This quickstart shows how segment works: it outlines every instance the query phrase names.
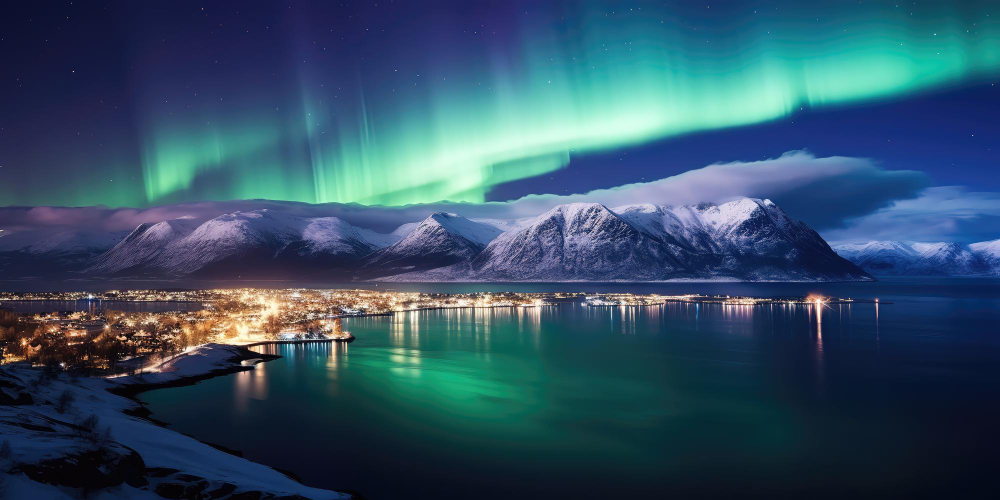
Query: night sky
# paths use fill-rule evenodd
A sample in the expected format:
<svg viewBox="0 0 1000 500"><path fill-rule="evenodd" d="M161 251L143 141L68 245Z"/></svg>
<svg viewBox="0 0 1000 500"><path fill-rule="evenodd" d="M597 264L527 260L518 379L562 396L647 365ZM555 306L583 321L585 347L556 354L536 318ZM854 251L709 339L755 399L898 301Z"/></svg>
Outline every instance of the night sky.
<svg viewBox="0 0 1000 500"><path fill-rule="evenodd" d="M186 202L252 199L397 205L450 201L474 204L540 194L566 195L665 178L720 162L754 162L802 149L819 158L834 156L868 159L879 171L916 171L920 186L883 198L866 213L824 222L815 213L801 216L844 241L876 236L879 217L903 199L950 221L938 235L972 241L1000 228L1000 5L996 2L793 1L715 2L399 1L370 2L31 2L4 6L0 28L0 205L148 207ZM669 204L673 200L635 200Z"/></svg>

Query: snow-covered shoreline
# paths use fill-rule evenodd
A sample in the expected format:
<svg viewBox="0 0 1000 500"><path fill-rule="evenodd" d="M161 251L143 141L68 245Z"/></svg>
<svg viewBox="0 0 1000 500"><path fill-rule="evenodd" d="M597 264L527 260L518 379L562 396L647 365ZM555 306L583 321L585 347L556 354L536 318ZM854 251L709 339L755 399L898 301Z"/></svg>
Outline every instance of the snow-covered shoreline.
<svg viewBox="0 0 1000 500"><path fill-rule="evenodd" d="M0 475L0 497L70 499L87 493L89 498L174 498L208 494L215 498L227 498L235 494L260 492L260 498L303 497L317 499L352 498L348 494L308 487L274 469L226 452L143 418L144 409L139 402L128 397L150 389L194 383L207 378L252 369L254 365L243 361L275 359L240 346L217 344L207 344L162 361L149 373L111 378L74 377L67 373L20 365L0 366Z"/></svg>
<svg viewBox="0 0 1000 500"><path fill-rule="evenodd" d="M116 383L109 390L114 393L130 397L149 390L193 384L206 379L254 369L254 361L269 361L281 357L253 352L248 348L275 342L259 342L249 345L212 343L198 346L164 359L154 364L145 366L141 374L112 376L106 379Z"/></svg>

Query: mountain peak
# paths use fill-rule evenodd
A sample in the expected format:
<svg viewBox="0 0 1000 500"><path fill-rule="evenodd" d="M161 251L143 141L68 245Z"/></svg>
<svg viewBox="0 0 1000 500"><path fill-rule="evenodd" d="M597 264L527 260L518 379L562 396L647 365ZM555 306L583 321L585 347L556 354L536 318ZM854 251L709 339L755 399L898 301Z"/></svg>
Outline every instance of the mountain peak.
<svg viewBox="0 0 1000 500"><path fill-rule="evenodd" d="M947 254L955 254L960 252L964 249L958 243L950 242L930 242L926 243L914 243L911 247L919 253L925 256L931 256Z"/></svg>
<svg viewBox="0 0 1000 500"><path fill-rule="evenodd" d="M520 229L505 233L492 242L472 263L478 279L529 280L558 281L568 279L607 280L636 280L719 277L754 280L767 279L870 279L867 275L832 251L815 232L802 224L790 221L774 204L752 199L743 199L720 205L709 204L666 209L652 204L629 205L612 211L597 203L568 204L555 207Z"/></svg>
<svg viewBox="0 0 1000 500"><path fill-rule="evenodd" d="M91 273L144 276L287 276L291 273L325 273L350 278L513 280L517 281L715 279L778 280L868 279L859 269L833 253L820 236L802 223L791 221L772 201L744 198L725 203L670 207L645 202L611 209L600 203L577 202L556 206L536 217L516 220L470 219L452 212L434 212L417 222L405 224L389 235L353 226L338 217L301 217L292 212L274 208L231 212L200 223L193 219L175 219L140 225L124 241L79 268Z"/></svg>
<svg viewBox="0 0 1000 500"><path fill-rule="evenodd" d="M969 246L973 251L985 254L995 258L1000 258L1000 238L995 240L987 241L970 244Z"/></svg>
<svg viewBox="0 0 1000 500"><path fill-rule="evenodd" d="M364 267L376 275L395 274L433 269L470 261L491 241L503 231L492 225L475 222L457 214L444 212L436 212L427 217L415 227L399 241L374 253L365 260Z"/></svg>
<svg viewBox="0 0 1000 500"><path fill-rule="evenodd" d="M627 212L644 213L658 213L663 210L660 206L650 203L643 203L641 204L634 204L615 207L612 211L620 215Z"/></svg>
<svg viewBox="0 0 1000 500"><path fill-rule="evenodd" d="M455 213L441 212L436 212L424 219L406 238L413 237L423 237L422 232L426 231L428 226L437 226L451 234L468 240L480 246L485 246L503 231L491 225L475 222Z"/></svg>
<svg viewBox="0 0 1000 500"><path fill-rule="evenodd" d="M990 241L966 246L953 242L922 242L909 244L904 242L890 240L888 241L870 241L866 243L838 245L834 248L840 255L873 274L880 275L995 275L1000 274L1000 261L991 252ZM996 244L997 250L1000 253L1000 244Z"/></svg>
<svg viewBox="0 0 1000 500"><path fill-rule="evenodd" d="M612 211L602 204L598 203L575 202L575 203L564 204L554 207L545 213L537 217L536 220L542 220L554 218L561 218L567 221L578 221L595 217L618 217Z"/></svg>

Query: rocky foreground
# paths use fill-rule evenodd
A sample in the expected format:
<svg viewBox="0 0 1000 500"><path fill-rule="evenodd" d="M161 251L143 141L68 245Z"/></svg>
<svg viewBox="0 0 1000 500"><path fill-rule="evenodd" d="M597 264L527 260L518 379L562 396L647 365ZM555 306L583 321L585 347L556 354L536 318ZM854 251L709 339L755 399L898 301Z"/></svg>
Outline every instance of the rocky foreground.
<svg viewBox="0 0 1000 500"><path fill-rule="evenodd" d="M331 499L352 498L347 494L307 487L284 474L173 431L145 418L145 409L128 395L152 388L186 384L212 376L249 369L264 356L239 346L208 344L164 361L150 373L114 379L72 376L61 371L18 365L0 366L0 498L167 498L266 499L289 498Z"/></svg>

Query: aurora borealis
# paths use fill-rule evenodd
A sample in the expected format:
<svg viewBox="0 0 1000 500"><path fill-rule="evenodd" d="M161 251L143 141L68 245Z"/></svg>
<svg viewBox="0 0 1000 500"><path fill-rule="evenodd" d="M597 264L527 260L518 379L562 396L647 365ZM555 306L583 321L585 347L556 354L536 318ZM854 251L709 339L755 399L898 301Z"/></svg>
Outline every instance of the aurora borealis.
<svg viewBox="0 0 1000 500"><path fill-rule="evenodd" d="M798 2L716 5L573 2L484 4L404 2L350 6L292 2L246 7L219 4L135 5L112 3L106 10L72 11L79 22L67 30L100 27L108 19L130 19L129 27L69 53L60 63L63 94L52 93L55 104L39 107L14 102L12 115L46 122L69 138L54 136L30 143L5 119L2 141L11 158L0 158L0 196L5 204L145 206L184 201L254 199L398 205L441 201L484 202L496 186L571 167L573 159L597 152L640 145L692 133L750 125L788 117L804 109L832 109L989 81L1000 73L1000 26L989 2L898 5L893 2L805 4ZM554 192L552 187L539 182L536 193ZM21 75L19 85L31 84L29 75ZM72 79L95 79L79 87Z"/></svg>

